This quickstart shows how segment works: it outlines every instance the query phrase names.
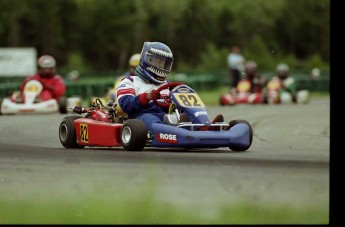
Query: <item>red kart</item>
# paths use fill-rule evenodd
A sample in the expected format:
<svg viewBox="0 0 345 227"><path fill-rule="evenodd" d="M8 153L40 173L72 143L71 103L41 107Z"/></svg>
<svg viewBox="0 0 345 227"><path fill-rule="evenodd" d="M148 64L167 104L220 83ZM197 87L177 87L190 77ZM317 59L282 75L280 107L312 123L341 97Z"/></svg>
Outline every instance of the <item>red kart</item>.
<svg viewBox="0 0 345 227"><path fill-rule="evenodd" d="M235 93L231 92L225 94L220 97L220 105L232 105L244 103L250 104L254 104L263 103L263 94L262 92L258 92L252 93L251 90L251 84L249 80L247 79L244 79L240 80L236 88L236 92Z"/></svg>
<svg viewBox="0 0 345 227"><path fill-rule="evenodd" d="M62 145L67 148L82 148L86 146L112 147L121 146L126 150L133 151L141 151L145 146L156 147L208 148L227 147L234 151L245 151L251 146L253 137L253 131L249 122L245 120L233 120L228 123L222 122L216 122L212 123L209 118L204 104L196 92L188 86L179 82L173 82L161 86L156 91L160 91L167 88L171 88L169 95L170 104L156 99L152 101L157 105L169 110L169 114L173 115L179 120L176 124L152 123L152 131L148 131L143 121L136 119L128 119L126 115L122 115L118 113L119 108L117 104L111 100L104 106L101 99L97 98L94 104L89 108L78 106L73 107L74 112L80 114L86 113L86 116L68 116L63 119L59 127L59 138ZM186 114L189 119L182 119L180 114Z"/></svg>
<svg viewBox="0 0 345 227"><path fill-rule="evenodd" d="M43 85L37 80L30 80L25 84L23 92L24 100L21 97L21 91L14 91L10 98L0 99L0 115L13 114L39 113L54 113L59 112L63 114L67 113L72 106L76 105L80 105L82 99L78 97L61 97L60 100L54 99L44 100L46 101L40 100L39 96L43 89Z"/></svg>

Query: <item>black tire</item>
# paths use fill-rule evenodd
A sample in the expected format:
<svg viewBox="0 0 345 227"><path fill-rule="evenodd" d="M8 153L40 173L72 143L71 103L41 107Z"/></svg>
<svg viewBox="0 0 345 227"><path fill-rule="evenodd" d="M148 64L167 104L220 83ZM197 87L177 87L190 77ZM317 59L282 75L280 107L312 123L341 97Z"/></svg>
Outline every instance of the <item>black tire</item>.
<svg viewBox="0 0 345 227"><path fill-rule="evenodd" d="M83 117L81 116L68 116L64 118L60 124L59 129L59 138L62 145L66 148L84 148L85 146L77 144L76 133L74 125L74 120L81 118Z"/></svg>
<svg viewBox="0 0 345 227"><path fill-rule="evenodd" d="M220 96L219 101L220 106L224 106L224 104L222 100L222 96Z"/></svg>
<svg viewBox="0 0 345 227"><path fill-rule="evenodd" d="M59 103L59 112L62 114L66 114L67 112L67 97L64 96L60 98Z"/></svg>
<svg viewBox="0 0 345 227"><path fill-rule="evenodd" d="M252 127L248 121L246 120L233 120L229 122L229 127L226 129L228 130L234 126L240 123L244 123L248 125L250 132L249 131L250 137L250 142L248 146L229 146L230 149L234 151L246 151L251 146L253 138L253 131Z"/></svg>
<svg viewBox="0 0 345 227"><path fill-rule="evenodd" d="M3 102L3 98L0 98L0 115L2 115L1 108Z"/></svg>
<svg viewBox="0 0 345 227"><path fill-rule="evenodd" d="M121 143L125 150L132 151L139 151L143 150L147 140L147 129L143 121L142 120L134 119L128 119L130 120L126 120L121 129Z"/></svg>
<svg viewBox="0 0 345 227"><path fill-rule="evenodd" d="M263 100L263 104L268 104L269 103L268 100L268 94L266 93L265 92Z"/></svg>

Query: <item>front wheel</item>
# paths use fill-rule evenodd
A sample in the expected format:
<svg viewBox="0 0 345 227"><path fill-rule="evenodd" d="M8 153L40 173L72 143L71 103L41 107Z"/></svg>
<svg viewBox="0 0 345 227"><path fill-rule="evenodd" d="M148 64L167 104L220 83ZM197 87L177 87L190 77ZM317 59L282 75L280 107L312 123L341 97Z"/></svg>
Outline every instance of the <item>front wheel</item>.
<svg viewBox="0 0 345 227"><path fill-rule="evenodd" d="M62 114L66 114L68 110L67 109L67 97L63 96L59 99L58 105L59 103L59 112Z"/></svg>
<svg viewBox="0 0 345 227"><path fill-rule="evenodd" d="M251 146L253 138L253 131L252 127L248 121L246 120L233 120L229 122L229 125L227 129L228 130L234 126L238 124L243 123L247 125L248 125L249 129L249 133L250 139L249 145L245 146L240 146L236 145L232 146L229 146L230 149L234 151L246 151Z"/></svg>
<svg viewBox="0 0 345 227"><path fill-rule="evenodd" d="M66 148L84 148L84 146L77 143L76 137L76 133L74 125L74 120L81 118L81 116L68 116L64 118L60 124L59 129L59 138L62 145Z"/></svg>
<svg viewBox="0 0 345 227"><path fill-rule="evenodd" d="M145 125L143 121L136 119L130 119L126 121L125 122L121 129L121 143L125 150L132 151L142 151L146 143L147 135L147 130Z"/></svg>

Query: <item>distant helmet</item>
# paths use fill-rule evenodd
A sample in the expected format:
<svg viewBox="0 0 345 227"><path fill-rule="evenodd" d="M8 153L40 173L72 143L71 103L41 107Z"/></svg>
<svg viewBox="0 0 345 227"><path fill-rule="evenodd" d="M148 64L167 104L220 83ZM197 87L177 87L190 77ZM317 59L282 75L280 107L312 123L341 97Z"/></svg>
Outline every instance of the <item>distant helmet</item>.
<svg viewBox="0 0 345 227"><path fill-rule="evenodd" d="M288 65L284 63L281 63L277 65L276 69L277 73L277 76L281 79L286 79L288 77L289 69Z"/></svg>
<svg viewBox="0 0 345 227"><path fill-rule="evenodd" d="M318 68L313 68L311 72L311 74L313 78L317 78L320 77L321 73L321 70Z"/></svg>
<svg viewBox="0 0 345 227"><path fill-rule="evenodd" d="M131 74L134 75L135 73L136 67L139 66L140 60L140 54L138 53L135 54L130 57L128 64L129 62L129 69Z"/></svg>
<svg viewBox="0 0 345 227"><path fill-rule="evenodd" d="M173 56L172 52L168 46L162 43L158 42L145 42L140 56L140 69L142 70L142 74L137 74L144 80L152 82L156 84L162 84L166 79L167 75L171 70L173 62Z"/></svg>
<svg viewBox="0 0 345 227"><path fill-rule="evenodd" d="M246 61L245 68L245 72L248 78L249 77L251 78L255 76L257 69L257 65L255 61L248 61L247 63Z"/></svg>
<svg viewBox="0 0 345 227"><path fill-rule="evenodd" d="M55 74L56 61L55 60L52 56L48 55L44 55L40 57L37 62L39 69L38 73L39 73L41 77L48 78L50 78L54 76Z"/></svg>
<svg viewBox="0 0 345 227"><path fill-rule="evenodd" d="M39 67L42 68L55 68L56 66L56 62L54 58L52 56L48 55L44 55L42 56L38 59L38 63L37 61Z"/></svg>
<svg viewBox="0 0 345 227"><path fill-rule="evenodd" d="M141 54L137 53L135 54L134 54L130 57L129 62L129 66L132 67L137 67L139 65L140 61L140 55Z"/></svg>
<svg viewBox="0 0 345 227"><path fill-rule="evenodd" d="M256 62L252 61L248 61L245 65L245 70L250 71L256 71L257 70L257 66Z"/></svg>

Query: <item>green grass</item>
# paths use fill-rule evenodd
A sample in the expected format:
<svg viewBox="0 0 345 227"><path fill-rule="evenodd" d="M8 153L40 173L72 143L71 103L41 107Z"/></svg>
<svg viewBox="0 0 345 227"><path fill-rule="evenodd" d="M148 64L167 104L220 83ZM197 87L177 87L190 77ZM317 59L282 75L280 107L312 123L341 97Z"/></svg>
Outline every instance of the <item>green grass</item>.
<svg viewBox="0 0 345 227"><path fill-rule="evenodd" d="M13 200L0 198L0 224L329 224L329 218L328 209L315 206L307 206L297 207L286 205L259 204L252 201L240 201L234 204L213 209L210 208L209 215L205 215L197 206L189 208L159 202L154 199L154 193L137 193L141 195L134 198L127 196L119 195L108 198L97 195L80 195L76 198L72 200L60 199L53 199L34 201L29 199L14 202Z"/></svg>

